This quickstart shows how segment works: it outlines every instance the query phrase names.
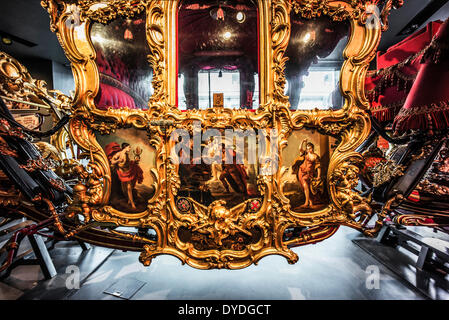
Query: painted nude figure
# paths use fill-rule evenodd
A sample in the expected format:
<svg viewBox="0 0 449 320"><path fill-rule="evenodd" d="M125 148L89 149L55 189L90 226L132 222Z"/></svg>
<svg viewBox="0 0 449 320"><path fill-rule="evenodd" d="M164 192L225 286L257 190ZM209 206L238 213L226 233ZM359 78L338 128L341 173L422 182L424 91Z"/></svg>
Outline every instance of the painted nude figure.
<svg viewBox="0 0 449 320"><path fill-rule="evenodd" d="M311 193L316 195L316 191L314 188L314 182L321 180L321 172L320 159L319 155L315 153L314 148L315 150L314 144L304 139L300 147L300 154L292 166L293 172L296 175L305 196L305 203L299 207L304 208L311 208L313 204L311 197Z"/></svg>

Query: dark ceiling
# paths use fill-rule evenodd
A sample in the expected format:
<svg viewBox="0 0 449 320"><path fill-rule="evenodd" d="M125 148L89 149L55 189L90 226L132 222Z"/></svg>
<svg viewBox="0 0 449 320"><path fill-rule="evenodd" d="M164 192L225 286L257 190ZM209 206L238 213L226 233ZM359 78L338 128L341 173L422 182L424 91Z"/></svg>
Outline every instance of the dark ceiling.
<svg viewBox="0 0 449 320"><path fill-rule="evenodd" d="M397 10L393 10L389 18L389 29L383 34L379 50L384 51L390 47L403 39L415 31L424 27L428 22L438 20L446 20L449 16L449 0L404 0L404 4L403 7ZM413 28L409 30L409 34L404 34L404 29L408 26L412 26Z"/></svg>
<svg viewBox="0 0 449 320"><path fill-rule="evenodd" d="M49 25L50 21L46 10L41 7L40 0L21 0L7 1L3 0L1 5L0 14L0 33L5 32L11 35L36 44L34 47L29 47L17 41L13 41L12 45L5 45L0 42L0 50L4 51L16 58L29 58L34 57L39 58L43 58L56 61L64 64L68 63L63 51L59 44L56 35L50 31Z"/></svg>
<svg viewBox="0 0 449 320"><path fill-rule="evenodd" d="M49 30L49 18L47 12L40 6L40 0L21 0L7 1L3 0L0 13L0 32L9 34L13 41L12 45L5 45L0 42L0 50L4 51L19 59L35 57L53 60L66 65L68 62L58 42L56 35ZM405 4L401 9L393 11L390 17L390 26L388 31L384 34L379 49L383 50L403 39L406 35L398 35L411 21L415 21L418 29L423 27L427 22L438 19L446 19L449 15L449 0L405 0ZM23 44L18 40L14 41L14 37L36 44L33 48Z"/></svg>

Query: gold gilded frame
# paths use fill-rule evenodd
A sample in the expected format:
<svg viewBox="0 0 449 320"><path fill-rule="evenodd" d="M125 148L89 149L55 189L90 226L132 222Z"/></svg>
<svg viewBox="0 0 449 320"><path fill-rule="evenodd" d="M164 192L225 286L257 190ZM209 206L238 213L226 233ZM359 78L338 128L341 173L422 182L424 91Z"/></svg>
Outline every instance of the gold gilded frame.
<svg viewBox="0 0 449 320"><path fill-rule="evenodd" d="M340 225L346 225L368 234L375 234L382 222L382 213L374 229L367 228L366 224L373 214L369 201L354 190L358 182L358 171L363 158L355 150L367 137L371 128L370 120L366 111L369 106L364 94L364 80L370 62L374 56L391 7L403 4L401 0L387 0L382 12L372 11L372 0L258 0L260 19L260 106L255 112L217 108L182 112L176 108L176 12L179 1L115 0L108 1L92 0L43 0L42 5L50 14L50 27L55 32L71 64L76 84L76 93L73 103L70 130L75 141L86 153L90 160L90 177L85 183L89 197L82 203L88 205L87 218L106 225L151 228L157 232L156 242L136 235L130 237L146 242L139 260L148 266L156 255L169 254L178 257L182 262L199 269L222 268L237 269L246 267L271 254L283 255L290 263L295 263L299 258L289 247L318 242L332 236ZM207 207L196 203L192 214L184 215L179 212L174 202L179 186L178 168L170 161L168 137L176 128L193 128L193 121L201 121L203 128L276 129L279 133L280 149L285 148L288 138L294 130L308 128L338 139L339 143L331 157L326 180L331 203L325 209L310 213L296 213L291 210L288 199L282 193L280 171L271 176L259 176L257 182L263 199L260 211L253 213L245 212L245 202L229 210L218 200ZM290 10L308 19L326 14L335 21L349 20L351 28L351 36L344 52L345 61L341 70L340 88L346 102L341 110L290 111L288 99L284 94L286 51L290 34ZM148 110L110 109L105 111L95 108L94 99L99 89L99 76L95 61L95 51L89 36L90 26L93 21L106 23L120 16L131 17L146 10L146 34L150 52L148 60L153 69L153 93L148 104ZM133 214L121 212L107 205L111 189L111 171L107 157L96 139L94 132L111 135L116 129L128 127L147 130L151 137L149 144L156 149L156 166L152 171L155 181L155 193L144 212ZM256 243L246 244L242 250L224 249L199 249L189 242L181 241L178 231L182 228L193 228L206 220L208 227L204 230L218 245L236 229L243 230L258 228L262 234ZM283 241L284 229L293 226L309 227L299 237L288 241Z"/></svg>

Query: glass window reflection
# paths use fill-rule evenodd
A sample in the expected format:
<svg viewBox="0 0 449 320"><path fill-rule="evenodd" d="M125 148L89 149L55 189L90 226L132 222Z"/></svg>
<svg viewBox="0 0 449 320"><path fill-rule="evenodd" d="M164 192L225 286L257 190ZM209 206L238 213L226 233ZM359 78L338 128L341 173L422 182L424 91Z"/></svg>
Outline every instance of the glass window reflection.
<svg viewBox="0 0 449 320"><path fill-rule="evenodd" d="M258 73L258 9L256 1L245 0L212 1L200 0L185 0L180 3L178 15L178 108L183 109L202 109L211 107L214 93L223 93L223 106L227 108L240 108L253 109L258 107L259 102Z"/></svg>
<svg viewBox="0 0 449 320"><path fill-rule="evenodd" d="M286 78L285 94L289 97L291 109L340 109L343 105L344 101L339 88L340 71L343 64L343 52L347 44L350 30L349 23L333 22L330 18L325 16L314 19L304 19L292 11L291 18L291 34L286 54L289 59L286 64L285 72Z"/></svg>
<svg viewBox="0 0 449 320"><path fill-rule="evenodd" d="M91 37L96 53L96 61L100 78L100 88L95 100L96 105L99 109L116 108L126 107L130 109L147 109L147 105L150 97L153 92L152 85L152 70L146 58L150 52L146 41L145 26L145 14L143 13L131 19L123 18L119 18L106 25L98 23L93 23L91 31Z"/></svg>

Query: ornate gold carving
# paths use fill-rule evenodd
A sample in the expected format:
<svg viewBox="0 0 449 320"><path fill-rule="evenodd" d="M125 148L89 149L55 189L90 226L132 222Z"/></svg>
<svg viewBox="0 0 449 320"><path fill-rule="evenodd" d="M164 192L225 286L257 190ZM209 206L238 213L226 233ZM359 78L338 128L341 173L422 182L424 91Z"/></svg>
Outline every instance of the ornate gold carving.
<svg viewBox="0 0 449 320"><path fill-rule="evenodd" d="M4 208L9 207L14 207L19 205L22 199L22 196L19 190L16 189L14 185L2 186L0 184L0 207ZM4 180L4 178L7 179L6 175L3 179L4 172L0 171L0 180Z"/></svg>
<svg viewBox="0 0 449 320"><path fill-rule="evenodd" d="M284 73L285 69L285 64L288 59L284 54L287 47L290 35L290 6L286 6L284 1L272 1L272 17L271 21L272 35L271 34L274 65L274 96L275 100L282 104L288 103L288 97L285 96L283 89L285 86L286 81Z"/></svg>
<svg viewBox="0 0 449 320"><path fill-rule="evenodd" d="M17 151L11 148L5 140L1 137L0 138L0 154L2 155L14 157L18 157Z"/></svg>
<svg viewBox="0 0 449 320"><path fill-rule="evenodd" d="M399 204L404 200L404 196L402 194L398 193L393 197L386 201L382 208L382 210L378 213L378 217L373 228L366 230L364 230L364 233L369 236L373 236L377 234L383 226L384 220L387 216L391 214L392 211L394 206Z"/></svg>
<svg viewBox="0 0 449 320"><path fill-rule="evenodd" d="M382 23L382 31L386 31L388 28L388 17L393 7L394 8L399 8L404 5L404 0L387 0L382 11L380 16Z"/></svg>
<svg viewBox="0 0 449 320"><path fill-rule="evenodd" d="M157 117L160 109L161 112L167 104L169 85L167 81L168 65L169 45L167 42L167 11L170 1L159 0L150 2L147 13L147 39L150 49L151 54L148 56L148 60L153 70L153 75L152 84L154 92L149 102L149 105L152 116Z"/></svg>
<svg viewBox="0 0 449 320"><path fill-rule="evenodd" d="M371 170L373 175L373 186L376 187L380 186L390 181L395 178L403 175L406 167L401 165L397 165L393 160L388 160L378 164Z"/></svg>
<svg viewBox="0 0 449 320"><path fill-rule="evenodd" d="M49 106L48 103L52 103L54 108L60 110L69 110L71 102L69 97L56 90L49 90L48 91L46 81L33 79L27 69L15 59L4 52L0 52L0 94L10 98Z"/></svg>
<svg viewBox="0 0 449 320"><path fill-rule="evenodd" d="M41 2L41 6L45 9L46 9L50 17L50 29L52 32L56 32L57 28L56 24L59 14L59 5L57 0L42 0Z"/></svg>
<svg viewBox="0 0 449 320"><path fill-rule="evenodd" d="M4 136L17 137L23 139L29 138L23 131L21 128L16 128L11 126L9 122L5 119L0 119L0 135ZM2 145L7 145L6 142L2 141Z"/></svg>
<svg viewBox="0 0 449 320"><path fill-rule="evenodd" d="M430 215L426 215L406 214L399 214L394 217L393 221L398 224L400 225L407 226L421 226L434 227L438 227L438 223L434 223L434 217Z"/></svg>
<svg viewBox="0 0 449 320"><path fill-rule="evenodd" d="M333 5L329 3L338 1L307 0L290 0L293 10L298 14L307 19L315 18L323 15L327 15L331 17L334 21L342 21L347 19L354 18L358 16L360 12L360 8L358 7L362 1L346 1L351 4L355 10L351 11L347 10L345 6L348 3Z"/></svg>
<svg viewBox="0 0 449 320"><path fill-rule="evenodd" d="M182 112L176 108L176 14L179 1L93 1L45 0L42 5L50 12L52 29L56 32L70 62L77 83L70 124L70 133L89 161L89 170L77 169L82 181L75 188L74 202L68 207L72 215L81 214L85 219L109 226L123 226L153 229L156 233L156 240L114 231L114 235L121 235L123 239L131 239L145 244L139 260L147 266L159 254L169 254L177 257L183 262L200 269L219 268L239 269L257 262L266 255L277 254L284 256L290 263L295 263L299 257L288 248L321 241L333 235L340 225L346 225L373 235L379 226L372 230L366 226L373 213L368 200L354 190L357 183L362 157L354 151L366 138L370 131L369 115L364 111L370 106L364 95L364 80L369 63L374 57L381 33L380 16L372 15L376 28L366 26L372 1L338 0L258 0L260 19L260 106L256 112L215 108ZM249 199L229 209L222 200L205 206L188 197L191 208L187 214L177 209L176 201L180 185L179 168L170 158L170 135L175 129L184 128L192 132L196 121L201 121L201 130L212 128L220 130L231 128L244 130L249 129L277 130L279 150L284 149L293 130L312 129L322 134L336 137L339 142L330 159L326 178L330 204L320 211L300 214L292 211L288 200L282 193L280 169L272 175L257 176L257 184L260 194L260 209L253 213L247 209ZM290 34L290 13L292 9L307 19L327 14L335 21L349 20L351 27L351 38L343 54L345 59L341 73L340 88L345 100L343 108L337 111L325 110L289 110L288 98L284 95L286 51ZM142 11L146 11L146 36L150 51L148 60L153 69L153 94L148 103L149 110L100 110L95 107L94 99L99 89L99 78L94 49L89 34L91 20L106 23L120 15L130 17ZM108 136L118 129L130 127L146 130L150 137L149 141L156 151L156 167L151 170L155 191L145 211L131 214L119 211L109 206L111 187L111 170L105 153L96 139L95 132ZM305 228L295 239L284 240L285 230L291 227Z"/></svg>
<svg viewBox="0 0 449 320"><path fill-rule="evenodd" d="M32 172L38 170L42 170L46 171L51 169L54 168L55 164L51 161L46 160L41 158L34 160L28 160L26 165L19 166L29 172Z"/></svg>
<svg viewBox="0 0 449 320"><path fill-rule="evenodd" d="M82 13L80 17L85 18L105 24L115 19L119 16L131 18L138 14L144 10L148 1L146 0L116 0L105 2L101 0L80 0L77 4Z"/></svg>

